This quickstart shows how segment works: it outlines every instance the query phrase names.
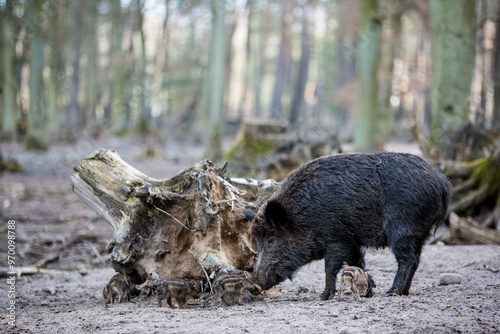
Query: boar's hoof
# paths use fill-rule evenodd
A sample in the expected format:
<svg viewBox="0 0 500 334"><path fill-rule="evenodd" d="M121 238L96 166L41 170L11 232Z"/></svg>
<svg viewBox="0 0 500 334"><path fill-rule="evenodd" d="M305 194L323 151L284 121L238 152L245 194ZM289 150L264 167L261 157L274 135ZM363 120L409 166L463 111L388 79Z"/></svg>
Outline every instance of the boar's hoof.
<svg viewBox="0 0 500 334"><path fill-rule="evenodd" d="M320 300L324 301L329 299L330 295L331 295L330 291L324 291L320 296Z"/></svg>
<svg viewBox="0 0 500 334"><path fill-rule="evenodd" d="M396 287L392 287L392 288L388 290L385 294L386 298L388 296L405 295L409 295L409 291L403 291Z"/></svg>
<svg viewBox="0 0 500 334"><path fill-rule="evenodd" d="M371 275L368 274L368 289L366 293L365 292L365 297L368 298L369 298L373 297L374 293L373 289L377 287L377 286Z"/></svg>

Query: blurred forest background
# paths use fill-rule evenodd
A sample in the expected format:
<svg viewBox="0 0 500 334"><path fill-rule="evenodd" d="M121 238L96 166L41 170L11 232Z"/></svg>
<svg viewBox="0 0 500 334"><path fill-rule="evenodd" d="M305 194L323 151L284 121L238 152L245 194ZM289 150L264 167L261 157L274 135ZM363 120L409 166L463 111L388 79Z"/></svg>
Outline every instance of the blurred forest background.
<svg viewBox="0 0 500 334"><path fill-rule="evenodd" d="M0 77L1 139L23 142L26 149L46 150L52 142L76 139L83 130L89 130L96 138L105 134L163 137L172 132L191 134L203 142L211 143L207 156L221 158L221 137L233 135L244 119L280 121L289 132L319 128L345 142L353 142L356 150L366 152L380 150L389 138L413 135L425 153L452 158L472 159L483 155L484 136L498 133L500 120L500 2L493 0L358 0L288 0L81 0L0 0ZM457 143L474 146L478 141L481 147L468 150L457 147Z"/></svg>
<svg viewBox="0 0 500 334"><path fill-rule="evenodd" d="M282 180L292 169L318 156L347 151L370 152L389 150L394 142L410 145L441 170L455 185L450 211L451 237L445 243L500 243L500 0L65 0L0 0L0 170L24 170L0 173L0 217L23 222L28 258L43 262L56 252L50 245L58 245L69 254L77 239L84 252L79 262L84 263L95 254L105 254L107 241L102 224L73 192L68 179L81 159L102 146L115 150L138 169L159 179L206 157L221 165L220 174L249 178ZM96 243L100 249L88 248L85 239ZM77 233L82 226L90 226L86 231ZM106 263L97 255L96 263Z"/></svg>

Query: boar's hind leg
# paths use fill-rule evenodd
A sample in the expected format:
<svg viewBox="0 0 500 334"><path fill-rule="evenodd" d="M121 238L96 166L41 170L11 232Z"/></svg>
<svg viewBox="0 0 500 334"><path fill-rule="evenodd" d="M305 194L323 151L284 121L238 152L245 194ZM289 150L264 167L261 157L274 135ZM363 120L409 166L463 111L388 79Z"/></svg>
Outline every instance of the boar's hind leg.
<svg viewBox="0 0 500 334"><path fill-rule="evenodd" d="M419 264L423 241L416 238L401 238L391 247L398 264L398 269L392 286L386 293L386 295L392 295L396 294L401 295L408 295L413 277L417 269Z"/></svg>
<svg viewBox="0 0 500 334"><path fill-rule="evenodd" d="M320 300L328 300L330 297L335 295L336 279L337 274L340 270L345 262L349 265L357 266L364 269L364 263L363 254L358 246L347 244L336 244L329 248L325 255L325 270L326 276L325 289L320 296Z"/></svg>
<svg viewBox="0 0 500 334"><path fill-rule="evenodd" d="M169 294L167 296L167 303L170 307L170 308L174 309L175 307L173 303L172 302L172 295L169 291Z"/></svg>

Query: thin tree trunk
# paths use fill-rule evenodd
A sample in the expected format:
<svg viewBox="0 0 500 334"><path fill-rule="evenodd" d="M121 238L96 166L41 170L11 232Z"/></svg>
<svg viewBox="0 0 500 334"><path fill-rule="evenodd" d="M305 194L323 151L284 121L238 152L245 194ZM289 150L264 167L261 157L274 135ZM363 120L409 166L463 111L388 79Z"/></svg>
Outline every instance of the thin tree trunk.
<svg viewBox="0 0 500 334"><path fill-rule="evenodd" d="M1 51L3 71L3 80L0 85L3 89L3 107L1 123L2 129L2 140L17 140L16 121L16 94L14 72L15 57L14 38L14 29L12 19L12 1L7 1L3 12L0 26L1 26L2 51Z"/></svg>
<svg viewBox="0 0 500 334"><path fill-rule="evenodd" d="M498 133L500 130L500 19L497 19L495 27L495 36L493 50L492 72L493 90L494 94L493 103L493 110L492 129ZM497 18L500 18L500 6L498 6Z"/></svg>
<svg viewBox="0 0 500 334"><path fill-rule="evenodd" d="M394 124L395 116L391 102L391 98L393 94L393 87L392 83L394 78L393 76L394 70L394 62L396 58L396 54L399 53L399 46L401 43L401 13L397 11L391 18L391 40L388 46L388 57L387 61L389 70L386 74L386 88L383 107L383 116L381 122L380 122L382 133L385 137L395 133Z"/></svg>
<svg viewBox="0 0 500 334"><path fill-rule="evenodd" d="M275 74L275 81L272 98L270 109L271 119L275 119L278 120L283 118L283 112L282 97L286 82L287 77L288 78L291 65L291 30L292 16L291 12L292 6L292 1L284 1L282 4L281 33L281 38L279 48L279 54L276 61Z"/></svg>
<svg viewBox="0 0 500 334"><path fill-rule="evenodd" d="M143 15L142 10L144 6L144 1L137 0L137 11L138 29L140 34L141 40L141 57L139 73L139 83L141 88L140 92L139 101L139 119L138 124L136 128L136 132L143 135L149 133L149 110L146 105L146 61L147 63L146 56L145 38L143 26Z"/></svg>
<svg viewBox="0 0 500 334"><path fill-rule="evenodd" d="M242 97L241 98L238 109L238 118L241 122L244 116L244 111L247 106L248 102L248 92L251 80L251 71L253 63L251 54L252 48L252 22L254 19L254 0L247 0L246 7L248 11L247 21L248 19L247 30L246 42L245 53L245 63L244 76Z"/></svg>
<svg viewBox="0 0 500 334"><path fill-rule="evenodd" d="M47 101L47 131L50 137L56 135L60 129L60 118L58 102L59 92L58 76L61 58L60 45L62 45L58 31L60 28L60 22L61 8L59 2L55 1L51 1L49 7L49 38L48 42L50 47L49 65L50 69L50 80L47 84L48 88Z"/></svg>
<svg viewBox="0 0 500 334"><path fill-rule="evenodd" d="M262 83L267 63L267 60L265 52L267 48L267 42L269 33L269 29L270 7L271 0L268 0L267 6L261 19L261 25L259 43L259 55L258 70L254 82L255 113L256 118L262 118L262 106L261 97Z"/></svg>
<svg viewBox="0 0 500 334"><path fill-rule="evenodd" d="M208 134L209 144L207 156L215 160L222 158L222 151L221 142L223 130L223 108L222 104L223 96L224 79L225 49L224 43L225 39L224 25L225 15L225 0L212 0L213 22L213 34L211 48L211 54L209 74L210 82L210 86L208 108Z"/></svg>
<svg viewBox="0 0 500 334"><path fill-rule="evenodd" d="M29 46L30 54L29 65L30 69L29 82L29 106L27 136L25 144L27 149L42 150L46 150L48 147L45 128L45 121L43 79L44 57L42 34L42 1L38 0L27 0L26 14L27 18L27 28L29 39Z"/></svg>
<svg viewBox="0 0 500 334"><path fill-rule="evenodd" d="M231 69L233 60L232 43L238 20L239 20L239 14L236 12L232 12L232 22L226 37L225 50L225 66L224 71L225 79L224 77L223 95L223 99L222 108L229 111L230 105L230 101L229 97L231 93L231 87L232 73Z"/></svg>
<svg viewBox="0 0 500 334"><path fill-rule="evenodd" d="M318 77L317 79L315 95L317 99L315 110L316 126L330 126L332 123L334 114L333 111L333 105L329 97L334 90L335 82L337 76L338 70L337 66L338 62L337 45L339 42L335 33L331 30L327 30L326 34L323 39L320 45L322 50L319 57L318 66ZM338 128L340 125L338 121L335 123ZM331 18L327 18L327 22L331 20ZM322 123L326 121L328 123Z"/></svg>
<svg viewBox="0 0 500 334"><path fill-rule="evenodd" d="M380 22L378 18L378 5L377 0L362 0L362 7L361 32L358 54L358 69L357 73L359 82L359 106L355 124L355 133L354 142L356 150L362 152L371 152L375 151L378 96L377 82L377 74L379 59Z"/></svg>
<svg viewBox="0 0 500 334"><path fill-rule="evenodd" d="M122 46L123 32L123 26L120 1L111 1L111 19L112 23L111 34L111 60L110 68L111 70L111 113L112 129L115 134L123 134L127 131L128 121L125 108L125 82L126 72L124 58L124 51Z"/></svg>
<svg viewBox="0 0 500 334"><path fill-rule="evenodd" d="M83 112L87 121L96 117L96 108L99 103L99 90L100 84L98 79L99 77L99 68L98 54L99 46L97 38L98 14L97 8L98 0L87 0L86 3L85 27L86 31L84 45L85 43L85 52L87 56L87 62L86 69L84 73L85 77L85 97L83 107Z"/></svg>
<svg viewBox="0 0 500 334"><path fill-rule="evenodd" d="M302 22L301 45L301 58L299 64L299 69L297 79L295 85L292 102L290 108L289 123L292 129L297 127L301 116L304 105L304 97L305 89L308 77L309 63L311 48L311 44L309 32L309 26L308 15L306 6L303 7Z"/></svg>
<svg viewBox="0 0 500 334"><path fill-rule="evenodd" d="M72 74L70 90L70 102L68 110L68 127L75 136L78 131L81 124L79 103L78 99L79 97L80 71L80 50L82 31L84 8L84 1L76 1L72 3L74 12L73 13L74 22L73 27L73 33L72 37L73 41L72 52L72 66L73 70Z"/></svg>

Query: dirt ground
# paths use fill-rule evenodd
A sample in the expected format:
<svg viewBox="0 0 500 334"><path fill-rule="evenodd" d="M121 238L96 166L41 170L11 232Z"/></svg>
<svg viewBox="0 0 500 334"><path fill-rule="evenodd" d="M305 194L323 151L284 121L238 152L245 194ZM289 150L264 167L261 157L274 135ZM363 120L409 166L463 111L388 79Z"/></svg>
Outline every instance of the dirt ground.
<svg viewBox="0 0 500 334"><path fill-rule="evenodd" d="M264 295L253 297L246 294L244 306L204 306L203 300L189 300L189 309L158 308L154 298L137 298L131 302L104 306L102 289L114 272L106 256L105 248L113 233L111 226L98 216L73 193L69 181L73 166L79 163L81 158L98 148L114 148L128 162L148 175L159 178L167 178L201 159L203 148L186 138L171 139L160 152L163 158L159 160L143 160L141 143L134 139L81 140L73 145L55 145L45 154L25 152L16 144L2 145L3 158L15 158L25 167L22 172L0 174L0 268L7 268L7 221L15 221L15 267L19 268L42 263L52 273L20 276L13 284L6 284L7 278L1 278L0 307L1 332L14 333L288 333L500 333L500 246L460 246L426 245L420 266L415 276L409 296L384 297L384 293L391 285L398 266L389 250L366 250L367 268L376 281L375 297L356 303L352 295L344 295L342 300L319 301L319 296L324 286L323 262L314 262L301 269L293 281L286 281ZM462 284L439 285L440 273L456 273L462 275ZM8 323L11 319L8 307L15 300L15 328ZM394 150L415 151L413 146L397 145ZM446 228L440 228L435 235L447 233ZM10 298L8 293L14 293L16 298Z"/></svg>

